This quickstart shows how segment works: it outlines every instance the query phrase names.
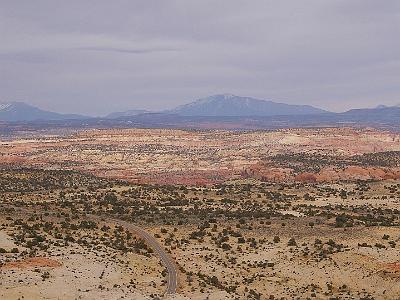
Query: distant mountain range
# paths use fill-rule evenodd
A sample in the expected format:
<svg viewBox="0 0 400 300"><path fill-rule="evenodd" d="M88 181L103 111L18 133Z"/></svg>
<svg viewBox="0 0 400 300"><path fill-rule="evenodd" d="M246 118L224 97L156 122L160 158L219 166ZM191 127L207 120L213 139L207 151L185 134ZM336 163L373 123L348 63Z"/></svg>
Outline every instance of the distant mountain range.
<svg viewBox="0 0 400 300"><path fill-rule="evenodd" d="M389 124L394 122L396 123L400 123L400 105L392 106L387 106L381 105L376 108L364 109L353 109L346 112L342 113L335 114L336 119L345 121L358 123L361 122L384 122Z"/></svg>
<svg viewBox="0 0 400 300"><path fill-rule="evenodd" d="M302 115L327 113L327 111L307 105L292 105L256 99L248 97L241 97L229 94L216 95L201 99L185 105L179 106L174 109L158 112L168 114L175 114L183 116L212 116L216 117L221 116L266 116L289 115ZM47 111L27 104L23 102L0 103L0 121L21 121L52 120L83 119L89 117L73 114L63 114ZM148 113L152 113L151 111L135 109L121 112L112 112L104 118L111 119L130 117Z"/></svg>
<svg viewBox="0 0 400 300"><path fill-rule="evenodd" d="M44 110L38 108L27 104L23 102L9 102L7 103L0 103L0 121L9 121L15 122L20 121L55 120L81 119L87 118L87 117L75 114L62 114L48 111Z"/></svg>
<svg viewBox="0 0 400 300"><path fill-rule="evenodd" d="M387 128L400 126L400 105L390 107L382 105L368 109L354 109L341 113L333 113L307 105L292 105L256 99L248 97L241 97L228 94L212 96L179 106L173 109L160 112L152 112L145 110L133 110L112 113L102 118L94 118L73 114L62 114L48 111L20 102L0 103L0 121L12 122L30 122L34 121L51 122L70 120L64 124L75 124L75 126L111 126L183 127L197 127L202 128L214 123L217 128L221 123L235 128L271 128L313 126L333 126L345 124L368 125Z"/></svg>

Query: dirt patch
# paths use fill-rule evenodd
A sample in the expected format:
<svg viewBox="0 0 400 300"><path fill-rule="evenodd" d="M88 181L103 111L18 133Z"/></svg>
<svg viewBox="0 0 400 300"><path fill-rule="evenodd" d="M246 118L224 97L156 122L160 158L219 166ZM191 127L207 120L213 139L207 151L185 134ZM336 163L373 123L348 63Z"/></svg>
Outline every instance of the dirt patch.
<svg viewBox="0 0 400 300"><path fill-rule="evenodd" d="M392 263L386 264L386 267L391 270L396 272L400 272L400 262L396 262Z"/></svg>
<svg viewBox="0 0 400 300"><path fill-rule="evenodd" d="M17 247L15 243L14 242L11 237L4 232L0 231L0 248L2 248L8 251L9 251L12 249Z"/></svg>
<svg viewBox="0 0 400 300"><path fill-rule="evenodd" d="M37 268L50 267L52 268L59 267L63 264L55 260L43 257L34 257L36 258L31 258L23 260L11 262L4 263L3 265L0 265L0 269L6 270L7 269L20 269Z"/></svg>

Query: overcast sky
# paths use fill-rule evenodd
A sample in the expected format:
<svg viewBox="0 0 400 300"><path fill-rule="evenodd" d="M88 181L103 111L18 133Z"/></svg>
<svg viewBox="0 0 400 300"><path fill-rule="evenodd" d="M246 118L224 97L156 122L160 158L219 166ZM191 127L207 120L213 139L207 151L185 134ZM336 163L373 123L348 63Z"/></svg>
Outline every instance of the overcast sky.
<svg viewBox="0 0 400 300"><path fill-rule="evenodd" d="M168 108L213 94L228 93L296 104L308 104L335 111L341 111L354 107L371 107L381 104L400 104L400 0L394 0L259 0L214 0L182 1L154 0L103 0L59 0L0 0L0 102L20 100L47 109L62 112L74 112L95 115L122 110L141 108L154 110Z"/></svg>

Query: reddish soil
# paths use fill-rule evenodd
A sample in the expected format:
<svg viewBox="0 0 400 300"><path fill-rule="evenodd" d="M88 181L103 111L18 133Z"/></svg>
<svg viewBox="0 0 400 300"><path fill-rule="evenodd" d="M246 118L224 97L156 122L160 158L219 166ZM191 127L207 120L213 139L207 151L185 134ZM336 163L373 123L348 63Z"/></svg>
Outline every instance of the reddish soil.
<svg viewBox="0 0 400 300"><path fill-rule="evenodd" d="M393 262L395 263L391 263L386 265L389 269L394 271L396 272L400 272L400 262Z"/></svg>
<svg viewBox="0 0 400 300"><path fill-rule="evenodd" d="M16 156L8 155L0 155L0 164L8 164L19 163L23 163L28 159L20 157Z"/></svg>
<svg viewBox="0 0 400 300"><path fill-rule="evenodd" d="M0 269L24 269L42 267L50 267L52 268L59 267L63 264L55 260L43 257L33 257L35 258L30 258L23 260L13 262L9 262L5 263L2 265L0 265Z"/></svg>

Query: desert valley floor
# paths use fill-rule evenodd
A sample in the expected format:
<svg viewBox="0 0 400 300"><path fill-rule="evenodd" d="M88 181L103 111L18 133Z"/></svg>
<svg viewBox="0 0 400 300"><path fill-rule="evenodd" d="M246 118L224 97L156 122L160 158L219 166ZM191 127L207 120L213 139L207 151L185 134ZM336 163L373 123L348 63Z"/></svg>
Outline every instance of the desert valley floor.
<svg viewBox="0 0 400 300"><path fill-rule="evenodd" d="M0 299L320 299L400 299L400 134L369 129L336 128L271 130L269 131L236 131L153 129L121 129L56 132L24 132L0 138Z"/></svg>

